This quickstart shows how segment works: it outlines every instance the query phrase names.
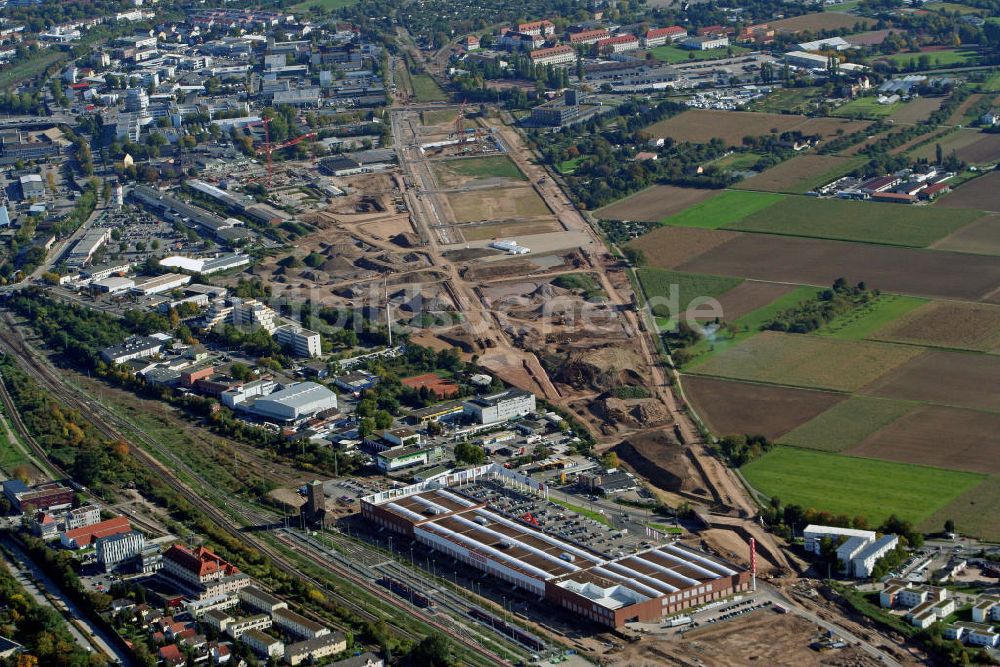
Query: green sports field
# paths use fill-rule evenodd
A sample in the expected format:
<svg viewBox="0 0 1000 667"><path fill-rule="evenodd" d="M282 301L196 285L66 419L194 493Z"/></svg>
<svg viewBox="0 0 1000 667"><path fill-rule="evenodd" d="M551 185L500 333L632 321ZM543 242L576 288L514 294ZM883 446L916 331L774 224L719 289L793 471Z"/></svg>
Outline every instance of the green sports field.
<svg viewBox="0 0 1000 667"><path fill-rule="evenodd" d="M748 49L733 45L726 48L721 48L699 51L684 49L676 46L667 45L654 48L650 51L657 60L669 63L680 63L692 60L711 60L729 57L729 53L736 55L748 52Z"/></svg>
<svg viewBox="0 0 1000 667"><path fill-rule="evenodd" d="M948 67L958 65L969 65L976 64L979 58L975 49L969 48L952 49L914 53L907 52L875 58L874 60L887 60L901 67L922 68L921 61L921 56L927 56L926 61L928 68Z"/></svg>
<svg viewBox="0 0 1000 667"><path fill-rule="evenodd" d="M664 219L661 223L673 226L692 227L707 229L716 229L736 222L782 201L785 197L779 194L727 190L716 196L694 205L682 212Z"/></svg>
<svg viewBox="0 0 1000 667"><path fill-rule="evenodd" d="M525 178L514 162L505 155L496 156L474 157L437 161L432 164L433 170L440 175L476 180L498 178L525 180Z"/></svg>
<svg viewBox="0 0 1000 667"><path fill-rule="evenodd" d="M289 8L289 12L300 12L316 10L325 11L330 11L347 7L357 4L358 0L307 0L294 5Z"/></svg>
<svg viewBox="0 0 1000 667"><path fill-rule="evenodd" d="M860 442L913 409L915 405L907 402L858 396L837 404L801 426L781 437L780 443L803 448L833 452L842 451Z"/></svg>
<svg viewBox="0 0 1000 667"><path fill-rule="evenodd" d="M900 204L887 204L794 196L777 202L763 210L719 226L732 230L915 247L925 247L984 215L977 211L954 209L944 210Z"/></svg>
<svg viewBox="0 0 1000 667"><path fill-rule="evenodd" d="M928 299L892 294L881 294L878 298L835 319L821 329L817 333L847 340L860 340L870 336L890 323L922 305L928 303Z"/></svg>
<svg viewBox="0 0 1000 667"><path fill-rule="evenodd" d="M891 514L917 523L945 507L960 495L972 489L985 479L983 475L867 459L784 446L780 446L742 468L743 475L754 488L768 496L777 496L785 504L793 504L850 516L864 516L871 525L880 523Z"/></svg>

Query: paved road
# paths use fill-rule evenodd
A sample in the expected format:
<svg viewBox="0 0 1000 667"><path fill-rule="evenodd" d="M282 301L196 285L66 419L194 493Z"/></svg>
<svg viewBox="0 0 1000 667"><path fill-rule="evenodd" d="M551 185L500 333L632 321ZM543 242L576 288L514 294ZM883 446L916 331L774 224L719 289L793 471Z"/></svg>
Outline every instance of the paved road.
<svg viewBox="0 0 1000 667"><path fill-rule="evenodd" d="M7 565L18 581L38 603L56 609L44 592L61 600L65 605L65 611L57 609L67 620L70 632L79 645L90 651L95 650L91 647L95 645L113 661L117 660L121 665L130 665L134 664L130 656L117 648L114 639L89 621L73 601L39 568L33 563L13 540L5 536L1 542L15 554L17 562L7 561ZM29 571L38 585L28 575Z"/></svg>

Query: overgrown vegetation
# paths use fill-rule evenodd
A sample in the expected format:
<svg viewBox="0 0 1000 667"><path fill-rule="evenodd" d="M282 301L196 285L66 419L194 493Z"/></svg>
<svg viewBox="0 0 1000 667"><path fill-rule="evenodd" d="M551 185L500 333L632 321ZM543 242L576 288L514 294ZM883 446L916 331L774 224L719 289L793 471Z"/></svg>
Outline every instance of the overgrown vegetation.
<svg viewBox="0 0 1000 667"><path fill-rule="evenodd" d="M773 319L764 325L765 329L790 333L808 333L818 330L836 318L865 305L877 298L879 294L878 289L869 289L862 281L852 288L844 278L838 278L830 288L818 292L815 300L802 302L780 313Z"/></svg>

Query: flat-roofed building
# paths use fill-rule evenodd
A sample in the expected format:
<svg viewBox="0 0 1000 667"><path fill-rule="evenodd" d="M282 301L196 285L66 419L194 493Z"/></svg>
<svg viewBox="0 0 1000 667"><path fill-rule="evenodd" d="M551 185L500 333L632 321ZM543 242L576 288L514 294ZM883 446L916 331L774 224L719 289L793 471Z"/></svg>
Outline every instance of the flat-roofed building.
<svg viewBox="0 0 1000 667"><path fill-rule="evenodd" d="M261 417L289 422L312 416L318 413L337 408L338 404L336 395L323 385L313 382L300 382L255 400L251 408L252 413Z"/></svg>
<svg viewBox="0 0 1000 667"><path fill-rule="evenodd" d="M665 545L618 557L608 556L492 510L484 502L465 495L455 486L472 480L497 479L519 484L542 495L548 491L544 484L493 464L438 477L431 481L374 494L361 500L362 516L376 525L399 532L448 556L479 569L499 580L544 598L550 602L601 625L616 628L631 622L657 622L664 616L748 590L750 581L749 573L716 558L677 543Z"/></svg>
<svg viewBox="0 0 1000 667"><path fill-rule="evenodd" d="M536 407L536 397L531 393L520 389L512 388L504 391L475 398L464 402L464 413L478 423L483 424L492 424L523 416L535 411Z"/></svg>
<svg viewBox="0 0 1000 667"><path fill-rule="evenodd" d="M876 536L875 531L810 524L803 530L804 544L804 548L809 552L816 554L821 554L822 538L828 538L835 540L841 537L849 538L854 537L862 538L868 541L874 540Z"/></svg>
<svg viewBox="0 0 1000 667"><path fill-rule="evenodd" d="M267 614L258 614L234 619L227 622L224 630L227 635L234 639L239 639L247 632L264 630L272 627L272 618Z"/></svg>
<svg viewBox="0 0 1000 667"><path fill-rule="evenodd" d="M316 357L322 355L321 337L319 333L304 328L297 324L285 324L276 328L273 335L276 341L283 346L290 348L295 355L303 357Z"/></svg>

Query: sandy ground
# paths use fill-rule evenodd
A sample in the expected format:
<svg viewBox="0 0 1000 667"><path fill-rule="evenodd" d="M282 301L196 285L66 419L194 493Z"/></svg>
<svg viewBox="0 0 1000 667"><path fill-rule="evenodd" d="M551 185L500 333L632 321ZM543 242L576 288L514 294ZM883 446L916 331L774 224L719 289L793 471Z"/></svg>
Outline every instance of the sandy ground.
<svg viewBox="0 0 1000 667"><path fill-rule="evenodd" d="M795 616L782 616L770 611L759 611L744 617L694 630L685 634L682 639L667 641L646 637L640 641L626 645L620 653L605 655L610 665L636 667L660 667L667 665L726 667L744 667L748 665L801 667L810 666L847 666L867 667L880 664L854 648L816 652L808 646L820 635L816 627L807 621Z"/></svg>

